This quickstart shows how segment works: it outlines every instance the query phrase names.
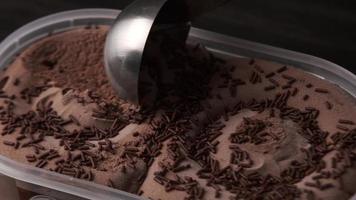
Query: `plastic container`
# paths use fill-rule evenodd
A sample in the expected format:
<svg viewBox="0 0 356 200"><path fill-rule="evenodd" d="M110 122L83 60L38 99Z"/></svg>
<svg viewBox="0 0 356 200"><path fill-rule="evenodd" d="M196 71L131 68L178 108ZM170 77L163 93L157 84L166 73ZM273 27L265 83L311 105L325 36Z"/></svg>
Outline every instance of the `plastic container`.
<svg viewBox="0 0 356 200"><path fill-rule="evenodd" d="M35 196L28 200L57 200L53 198L48 196L42 195L39 195Z"/></svg>
<svg viewBox="0 0 356 200"><path fill-rule="evenodd" d="M337 65L325 60L308 55L248 41L226 36L211 32L192 28L188 40L204 44L211 51L224 56L231 57L238 57L245 56L249 57L262 58L295 66L323 78L333 82L343 88L353 96L356 97L356 76L350 72ZM6 176L0 176L0 180L8 183L7 185L15 185L23 190L47 195L59 200L93 199L106 200L114 199L117 200L130 200L139 199L139 197L128 193L90 182L84 181L16 162L0 155L0 173ZM46 36L50 33L54 33L89 24L110 25L114 20L120 11L107 9L85 9L64 12L48 16L35 21L19 29L5 39L0 45L0 68L6 67L11 62L15 55L28 45L38 39ZM11 199L17 199L16 192ZM4 188L0 188L0 191L4 191Z"/></svg>

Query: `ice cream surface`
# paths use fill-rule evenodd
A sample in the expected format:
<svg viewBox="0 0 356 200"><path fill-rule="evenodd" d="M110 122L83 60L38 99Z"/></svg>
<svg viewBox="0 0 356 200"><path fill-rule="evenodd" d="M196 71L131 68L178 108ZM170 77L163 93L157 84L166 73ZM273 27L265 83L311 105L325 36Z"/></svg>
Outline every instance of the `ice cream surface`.
<svg viewBox="0 0 356 200"><path fill-rule="evenodd" d="M356 100L336 85L293 67L260 59L240 58L222 58L209 52L201 45L191 45L173 50L166 46L159 46L165 57L146 62L148 73L142 82L144 91L150 93L153 79L159 91L157 95L158 99L153 107L140 109L118 98L106 78L103 59L103 48L108 26L95 26L75 29L47 36L26 48L0 75L0 119L1 125L0 150L1 154L17 161L140 195L150 199L347 199L356 192L356 166L356 122L352 121L356 115Z"/></svg>

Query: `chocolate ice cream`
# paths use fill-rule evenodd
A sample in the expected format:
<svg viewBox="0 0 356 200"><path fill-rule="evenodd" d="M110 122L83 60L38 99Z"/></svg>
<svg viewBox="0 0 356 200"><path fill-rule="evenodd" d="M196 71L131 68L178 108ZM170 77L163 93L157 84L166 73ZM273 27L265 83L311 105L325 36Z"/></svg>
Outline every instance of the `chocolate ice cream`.
<svg viewBox="0 0 356 200"><path fill-rule="evenodd" d="M103 47L108 27L98 26L76 29L48 36L30 45L0 74L0 118L2 131L0 150L1 154L17 161L70 176L102 184L153 199L347 199L355 193L356 173L356 120L356 100L338 86L291 66L258 59L244 58L221 58L211 53L200 44L193 44L173 50L166 46L160 46L160 51L165 52L165 57L145 62L147 73L141 91L148 92L153 81L159 91L156 102L152 107L141 109L118 98L109 83L104 72Z"/></svg>

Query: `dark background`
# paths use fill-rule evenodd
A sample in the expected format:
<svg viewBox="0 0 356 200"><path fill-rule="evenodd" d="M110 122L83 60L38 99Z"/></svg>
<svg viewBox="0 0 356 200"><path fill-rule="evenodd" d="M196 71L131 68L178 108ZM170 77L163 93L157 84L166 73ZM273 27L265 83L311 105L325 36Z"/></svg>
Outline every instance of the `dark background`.
<svg viewBox="0 0 356 200"><path fill-rule="evenodd" d="M356 9L351 0L264 0L232 0L227 4L216 10L195 20L193 24L194 26L237 37L314 55L332 61L356 73L356 63L353 59L356 54ZM2 39L19 27L37 18L53 13L66 10L84 8L113 8L122 9L133 0L78 0L74 1L64 0L3 0L0 4L0 39Z"/></svg>

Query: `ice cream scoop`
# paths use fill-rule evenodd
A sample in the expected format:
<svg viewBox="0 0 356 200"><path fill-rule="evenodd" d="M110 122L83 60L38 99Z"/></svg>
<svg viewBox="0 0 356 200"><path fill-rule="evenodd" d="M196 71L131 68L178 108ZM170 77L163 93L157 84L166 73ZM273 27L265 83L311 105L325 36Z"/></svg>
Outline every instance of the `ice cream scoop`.
<svg viewBox="0 0 356 200"><path fill-rule="evenodd" d="M227 0L211 0L202 2L188 0L184 1L180 0L137 0L121 12L111 29L107 37L104 56L105 58L106 72L113 87L117 92L119 97L138 105L142 104L139 92L139 85L140 71L145 50L147 46L147 41L150 35L159 32L161 36L169 35L173 35L175 39L184 44L190 29L190 19Z"/></svg>
<svg viewBox="0 0 356 200"><path fill-rule="evenodd" d="M106 72L113 87L117 92L120 98L127 100L135 104L141 104L138 90L139 82L140 70L146 43L147 40L153 29L163 31L168 31L181 29L180 34L184 43L189 31L189 20L185 5L183 1L155 0L138 0L122 11L108 34L105 47L105 58Z"/></svg>

